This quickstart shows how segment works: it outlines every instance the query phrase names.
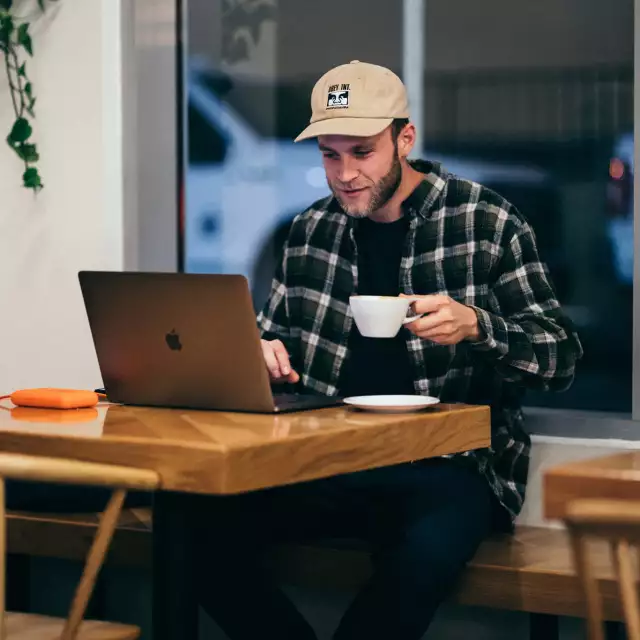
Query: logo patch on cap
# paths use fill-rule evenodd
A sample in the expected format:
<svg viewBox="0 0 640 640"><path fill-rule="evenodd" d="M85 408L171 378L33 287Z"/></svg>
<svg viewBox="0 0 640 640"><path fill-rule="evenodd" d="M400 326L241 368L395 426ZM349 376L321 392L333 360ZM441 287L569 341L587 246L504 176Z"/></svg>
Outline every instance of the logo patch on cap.
<svg viewBox="0 0 640 640"><path fill-rule="evenodd" d="M329 87L326 109L346 108L349 107L350 84L343 84L341 85L333 85Z"/></svg>

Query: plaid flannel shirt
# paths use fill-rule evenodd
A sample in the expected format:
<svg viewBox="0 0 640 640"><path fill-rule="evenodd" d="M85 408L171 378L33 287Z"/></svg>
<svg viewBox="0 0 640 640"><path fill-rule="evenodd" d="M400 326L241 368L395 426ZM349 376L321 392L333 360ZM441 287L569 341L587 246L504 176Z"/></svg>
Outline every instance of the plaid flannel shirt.
<svg viewBox="0 0 640 640"><path fill-rule="evenodd" d="M485 476L498 499L514 519L523 505L530 457L530 439L524 429L521 401L525 388L562 391L573 382L575 363L583 351L572 324L558 303L545 267L540 261L532 229L515 207L490 189L447 173L439 164L417 161L412 165L424 174L424 179L402 206L410 222L399 273L400 291L409 295L444 294L476 310L482 338L477 342L465 341L450 347L419 339L404 328L416 393L439 397L442 401L491 405L492 447L451 456L475 466ZM264 309L257 318L263 339L281 339L289 352L293 366L301 375L301 386L314 392L338 396L341 370L349 355L348 338L354 322L349 309L349 296L358 291L357 249L353 234L358 221L344 213L334 197L327 197L295 218Z"/></svg>

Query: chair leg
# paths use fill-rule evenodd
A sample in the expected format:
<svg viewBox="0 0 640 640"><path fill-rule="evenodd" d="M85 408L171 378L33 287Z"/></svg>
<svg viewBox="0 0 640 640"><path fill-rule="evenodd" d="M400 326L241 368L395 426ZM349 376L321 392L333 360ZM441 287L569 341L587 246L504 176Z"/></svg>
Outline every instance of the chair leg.
<svg viewBox="0 0 640 640"><path fill-rule="evenodd" d="M61 640L74 640L76 636L83 618L97 578L105 558L118 522L126 496L126 490L116 488L101 518L97 532L87 558L81 579L76 590L68 618L62 633Z"/></svg>
<svg viewBox="0 0 640 640"><path fill-rule="evenodd" d="M554 615L535 613L530 613L530 640L559 640L559 617Z"/></svg>
<svg viewBox="0 0 640 640"><path fill-rule="evenodd" d="M23 554L8 554L6 562L7 588L7 592L6 596L7 600L7 610L15 612L29 612L30 608L31 561L30 556Z"/></svg>

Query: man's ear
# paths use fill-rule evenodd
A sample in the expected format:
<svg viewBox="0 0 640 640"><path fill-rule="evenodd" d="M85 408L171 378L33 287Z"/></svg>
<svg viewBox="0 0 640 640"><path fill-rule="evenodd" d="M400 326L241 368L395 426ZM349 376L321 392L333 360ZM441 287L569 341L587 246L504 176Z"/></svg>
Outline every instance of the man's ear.
<svg viewBox="0 0 640 640"><path fill-rule="evenodd" d="M415 127L412 123L408 123L401 131L398 136L397 142L398 154L401 159L405 159L410 153L415 145L416 137L416 131Z"/></svg>

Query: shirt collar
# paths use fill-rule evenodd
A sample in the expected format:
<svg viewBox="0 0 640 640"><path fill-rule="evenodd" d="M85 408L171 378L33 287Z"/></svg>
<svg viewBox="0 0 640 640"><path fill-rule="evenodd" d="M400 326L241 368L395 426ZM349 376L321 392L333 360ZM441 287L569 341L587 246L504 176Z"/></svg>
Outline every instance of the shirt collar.
<svg viewBox="0 0 640 640"><path fill-rule="evenodd" d="M423 218L428 218L431 213L433 204L435 203L443 191L446 184L446 172L440 163L420 160L410 160L410 165L416 170L420 172L424 175L423 179L401 205L408 215L418 215Z"/></svg>

